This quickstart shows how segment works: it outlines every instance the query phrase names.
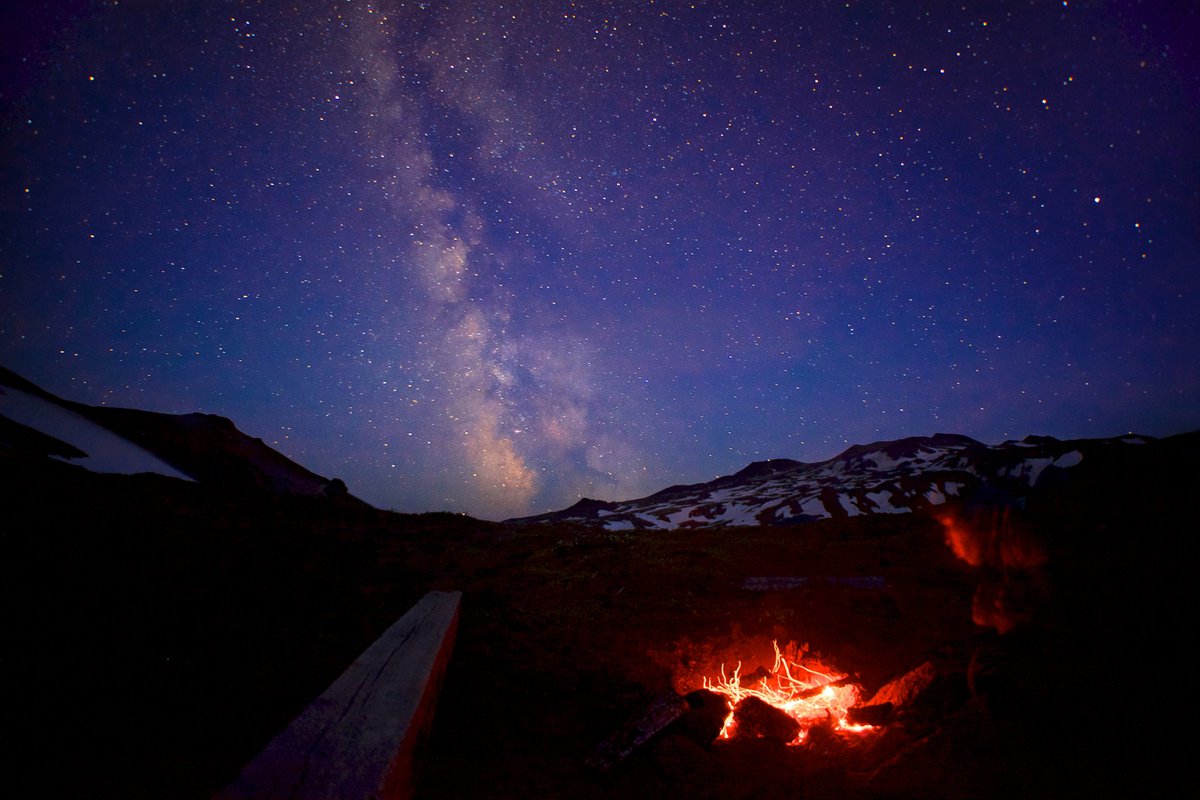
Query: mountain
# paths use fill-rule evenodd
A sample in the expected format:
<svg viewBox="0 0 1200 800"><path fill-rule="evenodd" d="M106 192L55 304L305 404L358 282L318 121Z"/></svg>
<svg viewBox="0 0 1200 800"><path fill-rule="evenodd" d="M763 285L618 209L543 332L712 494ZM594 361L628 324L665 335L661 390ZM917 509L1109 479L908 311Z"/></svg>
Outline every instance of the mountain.
<svg viewBox="0 0 1200 800"><path fill-rule="evenodd" d="M950 502L1022 506L1029 495L1088 473L1178 450L1182 446L1196 450L1200 432L1161 439L1137 435L1098 439L1060 440L1044 435L989 446L966 436L942 433L853 446L830 460L811 464L785 459L754 462L737 473L704 483L672 486L643 498L612 503L586 498L564 510L508 521L515 523L571 522L599 526L611 531L701 528L726 526L791 525L825 519L880 514L904 514L933 509Z"/></svg>
<svg viewBox="0 0 1200 800"><path fill-rule="evenodd" d="M329 479L308 470L265 444L261 439L247 436L225 417L203 413L169 414L132 409L92 406L59 398L10 370L0 367L0 453L11 457L44 458L64 461L98 472L133 474L149 472L224 488L296 495L349 497L345 484L339 478Z"/></svg>

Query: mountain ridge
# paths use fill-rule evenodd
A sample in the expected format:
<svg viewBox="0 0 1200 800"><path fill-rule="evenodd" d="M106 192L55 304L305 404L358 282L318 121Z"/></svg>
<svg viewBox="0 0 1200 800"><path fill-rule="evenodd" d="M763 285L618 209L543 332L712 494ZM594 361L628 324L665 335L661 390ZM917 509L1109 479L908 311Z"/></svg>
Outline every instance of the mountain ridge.
<svg viewBox="0 0 1200 800"><path fill-rule="evenodd" d="M796 525L820 520L879 514L936 513L939 506L960 503L1019 506L1048 487L1096 469L1122 470L1156 456L1144 452L1135 460L1134 451L1162 451L1200 462L1200 430L1159 439L1139 434L1062 440L1045 434L989 445L965 435L944 432L851 445L830 459L809 463L782 457L754 461L734 473L698 483L670 485L639 499L613 501L586 497L561 510L503 520L518 525L558 522L576 523L612 531ZM200 412L177 414L90 405L62 399L6 368L0 366L0 456L11 458L46 458L98 471L155 472L229 490L343 498L361 504L340 479L320 476L242 431L228 417ZM71 435L9 417L22 394L27 402L87 421L144 455L135 469L106 469Z"/></svg>
<svg viewBox="0 0 1200 800"><path fill-rule="evenodd" d="M92 453L68 440L71 436L41 430L35 419L55 410L70 412L162 461L171 470L159 470L150 465L132 471L159 471L172 477L184 477L223 489L349 498L351 502L364 502L350 495L343 481L319 475L271 448L262 439L245 434L226 416L196 412L173 414L135 409L90 405L60 398L7 368L0 366L0 395L22 393L41 405L25 412L32 417L25 423L10 418L5 412L12 404L0 402L0 452L30 456L52 457L87 468Z"/></svg>
<svg viewBox="0 0 1200 800"><path fill-rule="evenodd" d="M617 502L586 498L563 510L505 520L514 524L570 522L616 531L801 524L818 520L862 515L931 512L950 502L1022 506L1029 496L1070 478L1073 471L1112 468L1116 463L1131 460L1134 450L1200 449L1200 431L1158 439L1140 434L1067 440L1039 434L990 446L962 434L939 433L853 445L826 461L807 463L784 458L753 462L735 473L701 483L673 485L644 497Z"/></svg>

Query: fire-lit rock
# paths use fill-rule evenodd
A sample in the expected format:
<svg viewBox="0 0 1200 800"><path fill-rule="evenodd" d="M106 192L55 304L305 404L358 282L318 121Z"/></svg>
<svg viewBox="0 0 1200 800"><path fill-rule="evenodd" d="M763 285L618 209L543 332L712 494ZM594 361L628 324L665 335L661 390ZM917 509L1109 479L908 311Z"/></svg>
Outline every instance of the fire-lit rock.
<svg viewBox="0 0 1200 800"><path fill-rule="evenodd" d="M848 710L846 717L848 723L858 725L882 726L892 718L895 712L895 707L890 701L879 704L855 707Z"/></svg>
<svg viewBox="0 0 1200 800"><path fill-rule="evenodd" d="M674 725L673 731L682 735L703 746L708 746L719 736L731 711L731 706L726 697L716 692L702 689L689 693L686 697L689 709Z"/></svg>
<svg viewBox="0 0 1200 800"><path fill-rule="evenodd" d="M880 688L865 706L876 706L888 704L894 707L903 707L909 705L932 685L936 676L936 670L933 664L929 662L925 662L917 667L890 681Z"/></svg>

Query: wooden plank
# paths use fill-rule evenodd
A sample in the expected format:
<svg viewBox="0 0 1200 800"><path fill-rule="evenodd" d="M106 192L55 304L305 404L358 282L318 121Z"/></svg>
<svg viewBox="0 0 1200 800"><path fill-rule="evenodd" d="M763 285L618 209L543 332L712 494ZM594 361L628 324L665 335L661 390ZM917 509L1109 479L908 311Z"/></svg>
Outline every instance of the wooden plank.
<svg viewBox="0 0 1200 800"><path fill-rule="evenodd" d="M414 750L431 725L437 693L451 651L459 617L461 592L429 592L352 663L349 668L254 759L230 786L217 795L218 800L246 800L253 798L396 800L413 796Z"/></svg>

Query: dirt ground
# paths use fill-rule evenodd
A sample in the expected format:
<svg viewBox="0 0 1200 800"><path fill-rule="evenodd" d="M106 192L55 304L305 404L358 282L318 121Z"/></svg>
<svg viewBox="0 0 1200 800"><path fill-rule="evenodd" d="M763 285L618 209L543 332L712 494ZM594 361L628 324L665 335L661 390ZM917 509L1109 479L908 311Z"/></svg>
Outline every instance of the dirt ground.
<svg viewBox="0 0 1200 800"><path fill-rule="evenodd" d="M940 520L905 516L849 519L787 528L614 534L565 526L516 528L450 515L404 516L311 500L229 495L156 477L97 476L62 464L38 467L0 459L7 496L4 521L10 728L20 797L207 797L218 789L383 630L429 589L464 591L459 632L429 737L419 758L418 798L594 798L1073 797L1150 792L1171 778L1159 733L1175 723L1170 704L1148 700L1142 683L1182 677L1193 621L1184 559L1164 553L1164 543L1185 541L1187 516L1166 500L1181 488L1160 475L1147 475L1137 505L1104 504L1114 488L1099 482L1049 494L1011 518L953 509L979 530L1016 526L1044 547L1047 561L1033 570L970 566L954 556ZM861 685L865 695L926 661L935 666L939 681L923 700L869 737L854 742L819 729L805 746L788 747L765 741L707 742L670 728L605 774L585 765L598 744L665 691L688 692L725 663L770 664L771 640L803 644ZM973 622L973 601L982 586L1005 586L1020 623L1004 635ZM743 588L752 577L812 577L809 585L766 592Z"/></svg>

